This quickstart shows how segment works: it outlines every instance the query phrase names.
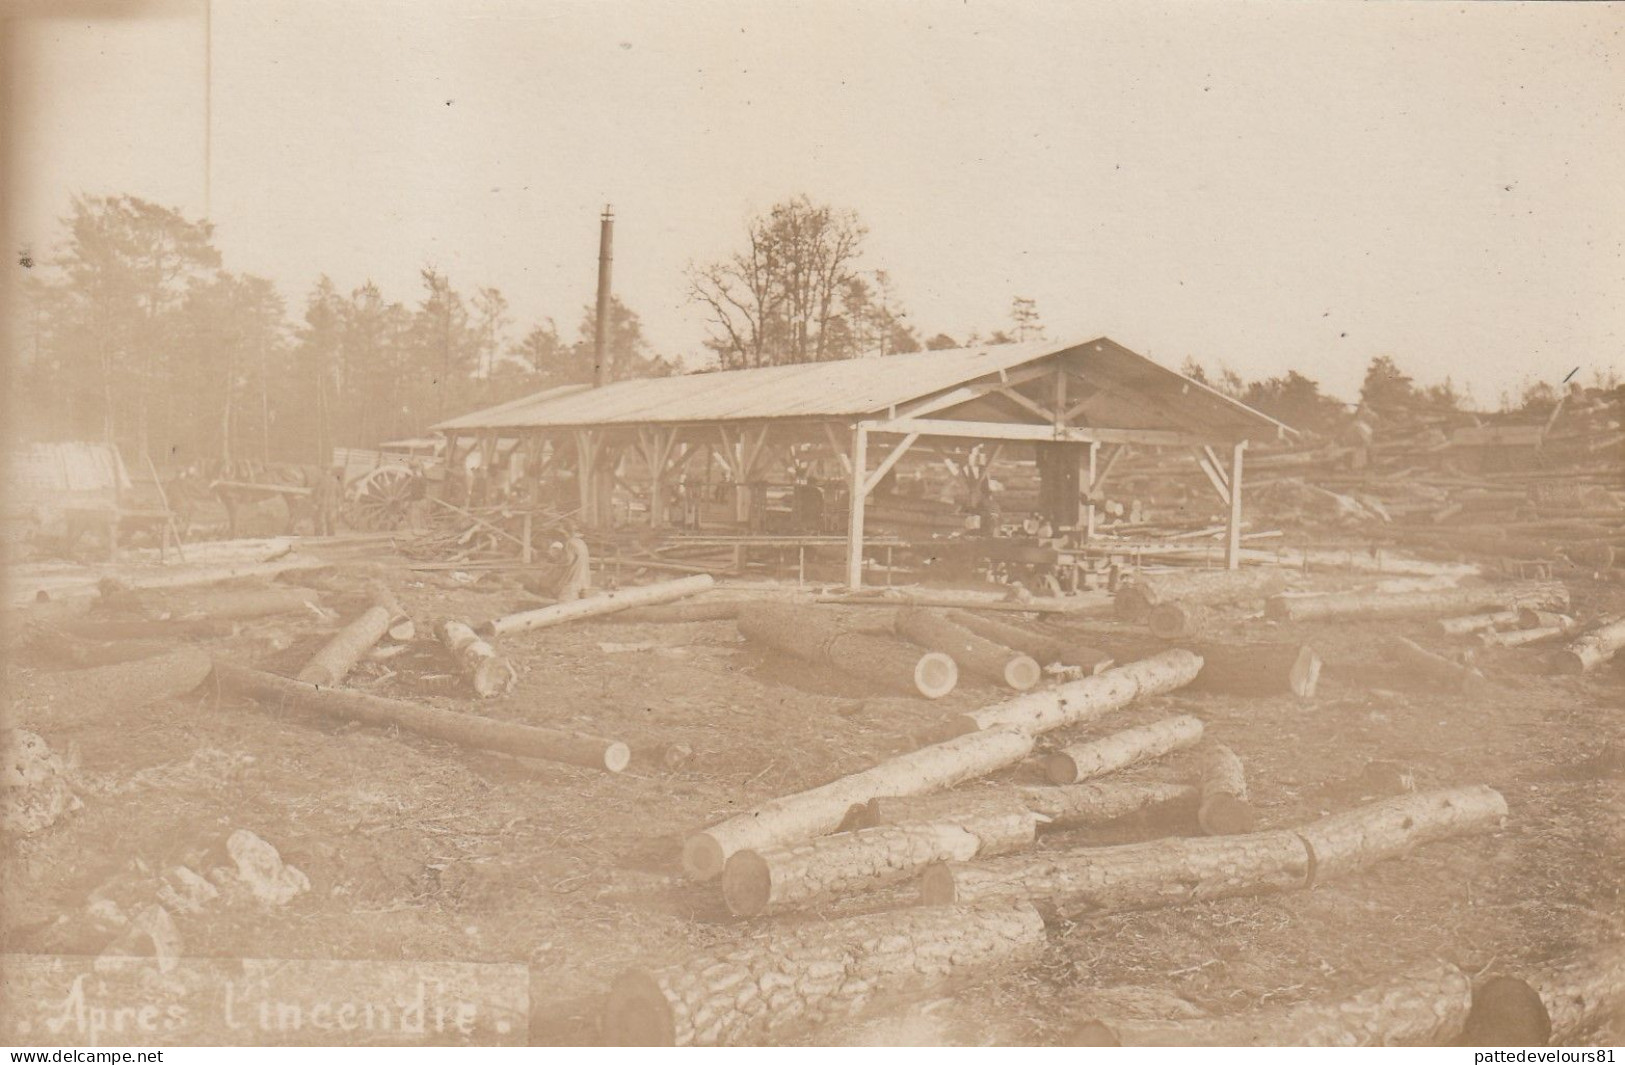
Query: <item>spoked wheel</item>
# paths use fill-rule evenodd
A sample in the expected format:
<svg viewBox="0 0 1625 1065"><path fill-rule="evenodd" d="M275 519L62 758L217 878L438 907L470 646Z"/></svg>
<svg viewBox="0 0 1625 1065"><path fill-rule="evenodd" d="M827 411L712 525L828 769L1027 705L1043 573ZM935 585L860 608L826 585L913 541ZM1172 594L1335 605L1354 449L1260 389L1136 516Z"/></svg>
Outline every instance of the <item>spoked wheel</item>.
<svg viewBox="0 0 1625 1065"><path fill-rule="evenodd" d="M344 513L345 521L354 529L368 531L387 531L397 529L406 521L413 476L410 470L396 466L387 466L370 471L351 485Z"/></svg>

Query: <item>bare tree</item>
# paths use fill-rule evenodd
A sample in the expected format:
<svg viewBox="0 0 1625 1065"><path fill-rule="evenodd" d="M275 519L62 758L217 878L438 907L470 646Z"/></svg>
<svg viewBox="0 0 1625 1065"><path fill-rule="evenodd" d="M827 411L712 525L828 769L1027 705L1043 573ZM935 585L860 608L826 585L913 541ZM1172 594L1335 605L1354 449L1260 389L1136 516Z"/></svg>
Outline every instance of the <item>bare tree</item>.
<svg viewBox="0 0 1625 1065"><path fill-rule="evenodd" d="M844 297L856 276L866 229L853 211L813 204L805 195L775 205L769 212L748 222L746 247L725 260L689 269L690 296L706 308L713 333L708 343L726 369L824 360L852 354L834 342L843 332L831 326L846 315Z"/></svg>

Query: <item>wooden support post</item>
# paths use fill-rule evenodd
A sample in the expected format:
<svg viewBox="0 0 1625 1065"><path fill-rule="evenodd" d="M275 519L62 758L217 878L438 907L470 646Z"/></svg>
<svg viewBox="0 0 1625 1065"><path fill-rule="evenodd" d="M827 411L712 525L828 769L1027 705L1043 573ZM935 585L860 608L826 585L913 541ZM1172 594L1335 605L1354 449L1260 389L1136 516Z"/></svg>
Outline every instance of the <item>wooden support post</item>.
<svg viewBox="0 0 1625 1065"><path fill-rule="evenodd" d="M1097 510L1094 501L1098 480L1098 443L1090 443L1088 447L1088 475L1087 480L1089 501L1086 506L1085 517L1085 531L1086 539L1093 539L1095 535Z"/></svg>
<svg viewBox="0 0 1625 1065"><path fill-rule="evenodd" d="M528 510L523 514L521 538L522 540L521 551L522 564L529 565L534 561L532 530L532 512Z"/></svg>
<svg viewBox="0 0 1625 1065"><path fill-rule="evenodd" d="M850 492L848 538L847 582L853 590L861 589L863 576L865 502L866 504L867 429L860 424L854 427L850 466Z"/></svg>
<svg viewBox="0 0 1625 1065"><path fill-rule="evenodd" d="M1232 570L1240 569L1241 560L1242 500L1243 463L1246 441L1241 441L1233 444L1231 467L1229 479L1229 518L1227 526L1226 568Z"/></svg>

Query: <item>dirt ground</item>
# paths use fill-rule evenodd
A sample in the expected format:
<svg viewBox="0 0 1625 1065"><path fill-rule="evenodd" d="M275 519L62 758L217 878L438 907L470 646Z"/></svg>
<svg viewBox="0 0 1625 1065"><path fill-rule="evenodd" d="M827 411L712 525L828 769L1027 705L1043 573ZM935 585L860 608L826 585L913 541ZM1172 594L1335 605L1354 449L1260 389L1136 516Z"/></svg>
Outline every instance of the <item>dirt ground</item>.
<svg viewBox="0 0 1625 1065"><path fill-rule="evenodd" d="M913 747L938 718L1006 697L970 676L939 702L866 692L843 678L743 645L731 621L654 625L603 619L505 638L501 647L521 673L511 695L474 705L431 643L363 668L350 682L371 692L628 741L635 759L621 775L476 753L445 743L199 694L77 730L37 726L54 749L76 753L84 809L10 849L3 870L5 951L98 953L110 934L87 914L87 901L181 862L207 863L234 829L250 828L310 877L313 889L283 906L176 916L189 956L435 960L525 962L531 969L533 1043L597 1043L597 1010L612 979L628 966L656 964L694 948L760 934L770 923L886 908L908 902L908 886L794 918L731 919L716 887L684 880L677 861L683 835L768 799L813 786ZM1232 638L1306 640L1328 660L1313 701L1178 694L1129 707L1092 729L1106 732L1178 711L1195 713L1244 759L1264 827L1289 826L1413 787L1487 783L1505 794L1511 815L1503 832L1441 843L1311 891L1053 924L1042 963L805 1036L816 1043L1051 1044L1084 1019L1216 1014L1352 992L1392 974L1442 959L1472 970L1530 963L1625 934L1625 767L1599 755L1625 746L1625 670L1613 666L1583 678L1542 676L1532 649L1480 653L1497 693L1483 699L1407 687L1382 664L1380 640L1398 631L1436 649L1450 644L1429 622L1285 625L1237 619ZM495 577L468 584L446 573L412 573L385 560L389 582L415 617L484 619L521 605L523 592ZM297 616L254 623L209 651L291 675L325 638ZM1156 644L1105 615L1051 623L1127 658ZM349 563L318 578L327 604L347 616L364 606L370 567ZM1134 840L1168 828L1136 822L1043 837L1044 848ZM1577 611L1625 610L1620 585L1572 585ZM690 763L668 772L648 756L673 741L693 747ZM9 663L8 690L26 701L34 670ZM1088 729L1044 736L1043 749L1077 741ZM993 779L1038 782L1032 762Z"/></svg>

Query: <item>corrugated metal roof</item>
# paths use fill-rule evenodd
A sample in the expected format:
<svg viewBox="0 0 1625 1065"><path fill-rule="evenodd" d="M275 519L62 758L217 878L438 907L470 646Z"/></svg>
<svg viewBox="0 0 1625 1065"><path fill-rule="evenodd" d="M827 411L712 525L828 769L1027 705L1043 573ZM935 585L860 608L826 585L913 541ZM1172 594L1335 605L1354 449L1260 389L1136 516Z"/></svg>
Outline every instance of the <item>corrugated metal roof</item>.
<svg viewBox="0 0 1625 1065"><path fill-rule="evenodd" d="M1131 391L1167 406L1170 428L1218 430L1241 436L1275 436L1284 426L1254 410L1103 338L1078 344L1041 341L614 382L597 389L582 385L557 387L434 425L440 431L504 430L646 424L682 424L799 418L828 419L883 415L892 408L962 384L1051 357L1065 357L1074 371L1110 387ZM1109 423L1093 416L1091 424L1103 427Z"/></svg>

